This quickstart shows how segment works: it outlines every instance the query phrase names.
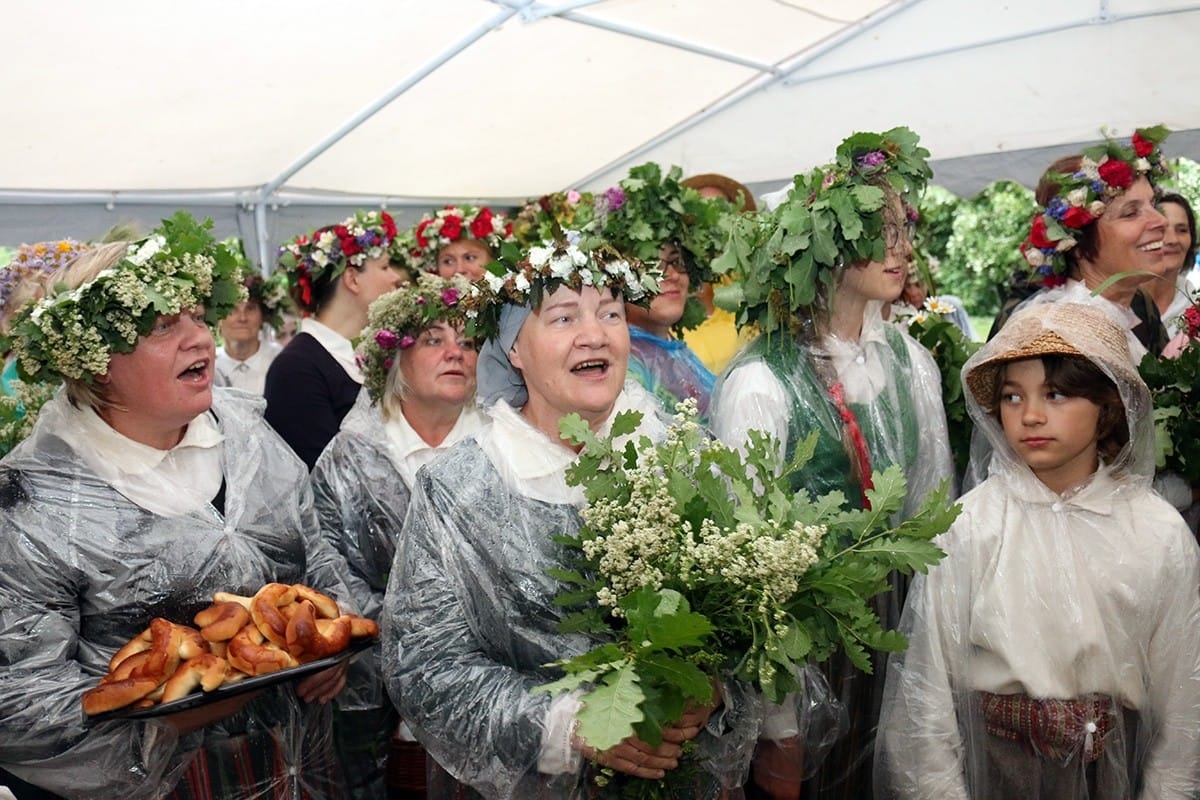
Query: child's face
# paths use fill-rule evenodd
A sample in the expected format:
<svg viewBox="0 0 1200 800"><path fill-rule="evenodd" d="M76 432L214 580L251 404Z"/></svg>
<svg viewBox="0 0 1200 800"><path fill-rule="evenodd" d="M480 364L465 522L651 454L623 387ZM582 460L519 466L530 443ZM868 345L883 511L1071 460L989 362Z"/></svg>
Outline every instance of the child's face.
<svg viewBox="0 0 1200 800"><path fill-rule="evenodd" d="M1006 439L1019 458L1029 466L1038 478L1052 490L1060 494L1080 484L1098 468L1098 424L1102 408L1087 398L1067 396L1047 384L1043 362L1038 358L1009 363L1004 369L1004 380L1000 389L999 412Z"/></svg>

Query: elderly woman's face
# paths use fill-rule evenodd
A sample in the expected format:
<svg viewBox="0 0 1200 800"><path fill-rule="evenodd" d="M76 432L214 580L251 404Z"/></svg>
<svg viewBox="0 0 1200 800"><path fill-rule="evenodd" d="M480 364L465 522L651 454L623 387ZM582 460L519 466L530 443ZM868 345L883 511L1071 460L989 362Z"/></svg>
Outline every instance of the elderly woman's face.
<svg viewBox="0 0 1200 800"><path fill-rule="evenodd" d="M403 351L398 365L405 382L403 402L430 405L442 404L460 409L475 394L477 354L474 342L463 336L461 326L455 327L443 321L431 326L417 336L414 344Z"/></svg>
<svg viewBox="0 0 1200 800"><path fill-rule="evenodd" d="M623 298L608 291L585 286L580 292L562 286L544 298L540 309L530 314L521 328L509 357L513 365L522 371L529 398L522 412L534 425L557 441L559 419L568 413L577 412L595 428L608 418L624 383L630 348Z"/></svg>
<svg viewBox="0 0 1200 800"><path fill-rule="evenodd" d="M167 449L180 441L187 423L211 407L215 350L213 338L204 320L204 308L197 307L180 314L160 316L151 332L141 338L132 352L115 354L111 357L107 373L96 379L106 386L106 397L115 408L101 413L109 424L128 437L151 446Z"/></svg>
<svg viewBox="0 0 1200 800"><path fill-rule="evenodd" d="M1167 220L1155 207L1152 185L1142 176L1126 192L1110 201L1104 213L1096 223L1098 240L1096 257L1090 263L1097 274L1106 277L1127 271L1144 272L1159 276L1169 265L1163 257L1162 246Z"/></svg>

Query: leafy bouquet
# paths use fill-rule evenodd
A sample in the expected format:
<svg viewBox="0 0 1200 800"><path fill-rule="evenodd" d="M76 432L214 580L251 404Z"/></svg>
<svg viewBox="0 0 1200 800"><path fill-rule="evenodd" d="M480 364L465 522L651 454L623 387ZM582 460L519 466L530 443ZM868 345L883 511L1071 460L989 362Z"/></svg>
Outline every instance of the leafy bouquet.
<svg viewBox="0 0 1200 800"><path fill-rule="evenodd" d="M1139 366L1139 372L1151 391L1154 407L1155 436L1157 448L1156 468L1177 473L1193 487L1200 486L1200 299L1181 316L1182 333L1188 340L1177 357L1160 359L1151 354L1145 356Z"/></svg>
<svg viewBox="0 0 1200 800"><path fill-rule="evenodd" d="M632 735L656 747L666 726L680 718L687 706L713 703L713 679L743 681L775 703L798 688L797 677L807 661L825 659L840 647L860 669L871 671L867 648L893 652L907 646L901 633L884 629L867 601L887 588L890 571L924 571L945 555L930 540L948 528L958 512L943 488L931 494L919 514L895 526L890 520L905 496L905 481L897 466L875 475L870 510L847 510L840 491L816 498L789 490L788 476L804 468L815 448L816 435L802 443L777 477L776 441L753 430L745 455L705 436L697 422L694 401L684 401L664 440L656 446L645 436L619 450L613 440L634 433L641 416L637 411L617 414L609 438L598 438L576 414L560 422L562 437L584 447L567 480L583 488L588 502L578 534L560 537L574 561L551 574L571 587L558 598L571 611L562 622L563 631L595 634L602 642L585 654L558 663L566 676L538 689L552 693L584 689L577 733L599 752ZM670 772L666 781L609 780L607 797L670 797Z"/></svg>
<svg viewBox="0 0 1200 800"><path fill-rule="evenodd" d="M928 298L924 309L913 315L908 322L909 333L932 354L940 372L944 407L947 419L951 451L953 456L957 473L961 476L965 471L968 463L973 425L968 413L961 380L961 370L966 361L979 347L979 343L970 341L962 331L943 314L951 311L935 298Z"/></svg>

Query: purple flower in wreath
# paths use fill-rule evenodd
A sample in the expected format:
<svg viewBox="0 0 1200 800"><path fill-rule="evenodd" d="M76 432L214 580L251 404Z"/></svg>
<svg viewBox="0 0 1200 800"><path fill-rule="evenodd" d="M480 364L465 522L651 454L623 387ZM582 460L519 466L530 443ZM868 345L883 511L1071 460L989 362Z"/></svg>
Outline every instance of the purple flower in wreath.
<svg viewBox="0 0 1200 800"><path fill-rule="evenodd" d="M459 299L459 291L454 288L446 288L441 291L441 300L447 307L456 305Z"/></svg>
<svg viewBox="0 0 1200 800"><path fill-rule="evenodd" d="M396 334L389 330L385 329L377 331L374 338L377 345L385 350L392 350L396 348L397 344L403 346L402 341L398 338Z"/></svg>
<svg viewBox="0 0 1200 800"><path fill-rule="evenodd" d="M405 335L400 339L399 344L400 349L407 349L413 346L416 342L415 338L410 335Z"/></svg>
<svg viewBox="0 0 1200 800"><path fill-rule="evenodd" d="M856 158L856 165L861 169L873 169L882 165L886 162L887 158L883 152L878 150L866 153Z"/></svg>
<svg viewBox="0 0 1200 800"><path fill-rule="evenodd" d="M607 210L611 212L618 210L626 201L626 195L622 188L618 186L614 186L605 191L604 198Z"/></svg>

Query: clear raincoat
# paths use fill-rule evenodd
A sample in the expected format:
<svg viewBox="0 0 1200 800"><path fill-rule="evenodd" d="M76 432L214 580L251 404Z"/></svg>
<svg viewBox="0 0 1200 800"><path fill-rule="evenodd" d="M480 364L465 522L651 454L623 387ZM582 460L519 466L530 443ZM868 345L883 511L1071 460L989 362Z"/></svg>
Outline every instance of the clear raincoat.
<svg viewBox="0 0 1200 800"><path fill-rule="evenodd" d="M791 459L797 444L815 430L819 436L812 461L794 479L794 488L818 495L841 490L850 506L862 504L863 487L852 465L847 424L831 396L831 386L840 385L844 402L861 432L873 472L898 464L909 483L900 518L913 514L931 490L953 477L954 471L943 407L940 374L932 356L906 332L882 319L880 302L868 302L858 343L826 335L808 346L784 334L761 335L734 358L715 388L710 425L718 438L733 446L744 446L750 429L769 433L782 442L782 457ZM832 692L848 714L849 730L810 728L806 734L811 753L820 753L822 743L841 735L816 774L820 789L806 788L806 796L857 798L869 795L875 726L882 701L886 654L872 653L874 675L863 674L841 653L824 665ZM897 627L904 602L907 579L893 575L893 590L875 597L875 610L886 627Z"/></svg>
<svg viewBox="0 0 1200 800"><path fill-rule="evenodd" d="M419 473L384 605L385 675L390 695L429 753L452 775L487 798L573 800L590 796L586 762L559 773L538 772L553 698L530 690L560 676L546 664L587 651L594 643L582 636L561 634L555 629L562 613L552 600L564 587L546 574L546 568L562 565L565 553L552 537L579 530L583 493L566 485L564 472L575 456L534 429L501 400L492 409L492 424ZM695 800L720 797L717 774L730 786L740 786L756 738L758 707L739 698L737 687L726 686L724 711L715 715L697 741L709 773ZM627 383L616 410L633 407L646 413L641 432L658 437L665 430L656 415L656 401L637 386Z"/></svg>
<svg viewBox="0 0 1200 800"><path fill-rule="evenodd" d="M682 339L663 339L632 325L630 329L630 358L628 368L629 376L658 398L667 412L673 414L677 403L688 398L695 399L702 420L707 420L710 400L715 377Z"/></svg>
<svg viewBox="0 0 1200 800"><path fill-rule="evenodd" d="M304 582L344 602L348 595L340 576L345 563L320 539L305 467L262 419L263 401L234 390L216 389L211 413L223 438L219 459L224 480L224 514L210 504L176 516L159 515L136 505L100 478L55 431L53 409L41 416L32 435L0 462L0 735L0 765L18 776L68 798L160 798L175 790L174 797L334 799L343 796L329 758L329 707L301 703L288 685L267 690L232 717L181 738L161 719L90 722L81 709L80 695L106 673L110 656L158 616L189 624L194 614L211 603L215 590L251 594L267 582ZM162 485L161 497L183 496L178 487Z"/></svg>
<svg viewBox="0 0 1200 800"><path fill-rule="evenodd" d="M968 393L969 411L994 448L987 480L962 498L963 512L939 541L948 557L914 582L902 623L911 644L890 663L876 770L877 797L937 800L1007 798L1194 798L1200 755L1200 569L1195 541L1178 514L1149 488L1154 465L1150 398L1125 350L1109 348L1069 312L1063 320L1015 317L965 365L963 375L1049 329L1097 364L1120 388L1132 443L1081 486L1060 496L1045 486L1006 443L1000 424Z"/></svg>
<svg viewBox="0 0 1200 800"><path fill-rule="evenodd" d="M322 453L313 470L312 481L315 503L323 538L346 559L350 571L344 576L362 615L379 620L398 538L408 509L413 478L419 463L478 430L486 419L475 407L466 408L440 448L423 448L418 452L399 452L399 446L391 440L380 408L371 402L367 392L361 392L354 408L345 417L338 433ZM339 707L345 709L375 709L388 703L378 669L378 648L352 664L347 688L337 699Z"/></svg>

